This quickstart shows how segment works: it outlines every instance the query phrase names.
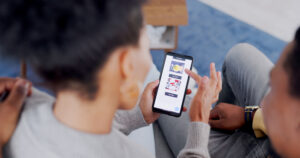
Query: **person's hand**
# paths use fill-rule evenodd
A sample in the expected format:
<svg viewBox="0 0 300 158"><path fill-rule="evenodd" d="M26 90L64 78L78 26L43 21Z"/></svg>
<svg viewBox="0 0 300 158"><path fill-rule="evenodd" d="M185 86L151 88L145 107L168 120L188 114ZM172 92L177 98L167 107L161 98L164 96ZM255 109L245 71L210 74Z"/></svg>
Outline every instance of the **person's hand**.
<svg viewBox="0 0 300 158"><path fill-rule="evenodd" d="M141 110L144 117L144 120L149 124L153 123L154 122L159 118L160 114L152 111L152 107L155 95L158 87L157 87L159 83L159 80L155 80L157 81L151 82L146 86L146 87L142 95L139 105ZM186 92L186 94L191 94L191 90L189 88ZM187 109L186 107L183 107L183 110L184 112L188 110Z"/></svg>
<svg viewBox="0 0 300 158"><path fill-rule="evenodd" d="M224 103L219 103L210 113L210 117L209 124L210 124L212 128L224 130L228 131L232 131L240 128L245 124L244 113L244 108L241 107L236 105Z"/></svg>
<svg viewBox="0 0 300 158"><path fill-rule="evenodd" d="M215 65L213 62L210 66L210 78L206 77L208 76L202 77L195 73L189 70L185 70L188 75L195 80L198 85L198 90L192 101L190 111L190 120L193 122L201 122L208 123L209 119L210 111L212 104L216 102L219 98L219 94L222 88L222 83L221 74L220 72L216 72Z"/></svg>
<svg viewBox="0 0 300 158"><path fill-rule="evenodd" d="M0 103L0 142L1 148L8 142L12 135L16 127L18 121L20 110L23 104L26 97L27 96L31 95L31 83L23 79L0 78L0 96L6 92L9 92L9 94L5 100L1 102Z"/></svg>

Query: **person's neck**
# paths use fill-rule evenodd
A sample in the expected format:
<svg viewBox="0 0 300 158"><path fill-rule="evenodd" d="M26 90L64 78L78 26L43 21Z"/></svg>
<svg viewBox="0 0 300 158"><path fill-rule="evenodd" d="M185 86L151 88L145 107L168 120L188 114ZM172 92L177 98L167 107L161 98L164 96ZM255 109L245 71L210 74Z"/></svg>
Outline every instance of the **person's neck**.
<svg viewBox="0 0 300 158"><path fill-rule="evenodd" d="M54 108L54 114L56 118L64 124L74 129L89 133L102 134L107 134L111 132L113 118L118 106L114 100L107 97L97 98L92 101L83 100L77 93L71 92L61 92L57 95L57 99Z"/></svg>

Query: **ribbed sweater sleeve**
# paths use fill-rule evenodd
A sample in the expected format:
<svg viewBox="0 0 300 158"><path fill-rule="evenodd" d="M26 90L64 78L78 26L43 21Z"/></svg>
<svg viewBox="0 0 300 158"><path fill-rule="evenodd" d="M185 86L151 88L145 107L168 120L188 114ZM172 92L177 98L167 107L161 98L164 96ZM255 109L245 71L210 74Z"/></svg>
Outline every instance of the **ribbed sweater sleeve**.
<svg viewBox="0 0 300 158"><path fill-rule="evenodd" d="M191 158L189 157L198 158L210 158L208 150L208 145L210 130L210 126L207 124L200 122L191 122L189 126L187 139L186 144L183 150L179 153L178 158Z"/></svg>

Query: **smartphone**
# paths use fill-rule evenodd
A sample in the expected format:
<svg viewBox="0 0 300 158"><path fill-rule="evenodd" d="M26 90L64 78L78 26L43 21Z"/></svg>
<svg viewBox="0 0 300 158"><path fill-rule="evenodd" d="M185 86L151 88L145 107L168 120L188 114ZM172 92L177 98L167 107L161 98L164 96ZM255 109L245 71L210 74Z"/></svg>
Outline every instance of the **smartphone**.
<svg viewBox="0 0 300 158"><path fill-rule="evenodd" d="M171 52L165 54L164 64L160 76L160 80L158 88L154 100L153 104L152 109L155 112L161 113L177 117L180 117L182 112L184 100L185 100L186 92L189 81L189 77L184 70L187 69L191 70L193 62L193 58L190 56L183 55Z"/></svg>

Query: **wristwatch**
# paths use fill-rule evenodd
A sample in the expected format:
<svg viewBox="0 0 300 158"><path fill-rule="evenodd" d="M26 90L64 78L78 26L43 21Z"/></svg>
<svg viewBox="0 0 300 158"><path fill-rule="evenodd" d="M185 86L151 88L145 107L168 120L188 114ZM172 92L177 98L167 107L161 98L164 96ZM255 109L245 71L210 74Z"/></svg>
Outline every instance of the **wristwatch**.
<svg viewBox="0 0 300 158"><path fill-rule="evenodd" d="M260 107L256 105L254 106L245 106L245 111L244 109L245 115L245 121L246 125L252 127L253 118L252 120L254 112Z"/></svg>

